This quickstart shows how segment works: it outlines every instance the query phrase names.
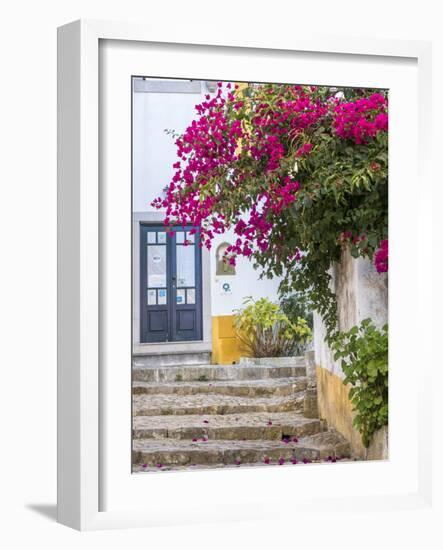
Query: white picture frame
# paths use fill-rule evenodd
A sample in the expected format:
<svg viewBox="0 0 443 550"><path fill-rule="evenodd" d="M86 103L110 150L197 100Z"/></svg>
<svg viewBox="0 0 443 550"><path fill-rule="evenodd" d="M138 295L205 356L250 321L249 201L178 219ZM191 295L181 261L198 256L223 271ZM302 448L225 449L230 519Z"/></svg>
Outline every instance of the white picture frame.
<svg viewBox="0 0 443 550"><path fill-rule="evenodd" d="M416 374L418 380L405 382L405 393L415 399L409 414L418 431L412 435L417 454L412 463L415 473L411 484L402 486L402 475L382 494L378 488L357 490L358 481L373 476L395 477L395 462L358 465L337 465L333 471L319 468L315 472L319 487L309 497L278 490L289 480L289 470L276 468L145 476L143 481L127 472L122 473L122 482L138 488L143 484L147 502L143 507L135 497L131 506L129 488L116 507L119 492L109 508L103 502L103 486L120 476L115 463L104 465L104 449L108 443L104 427L108 410L106 403L118 384L117 379L103 388L105 360L100 344L107 285L102 285L103 263L100 217L109 216L118 200L116 196L105 201L99 167L101 151L99 117L101 108L99 96L100 44L109 41L131 48L144 43L154 45L158 52L167 47L187 47L209 59L223 49L225 56L233 59L246 53L272 56L282 62L294 52L323 57L325 62L336 57L348 62L371 63L371 59L387 59L392 67L408 59L415 67L418 90L414 111L418 117L416 142L408 144L408 161L413 171L417 168L419 185L430 190L429 168L431 53L430 44L423 42L316 36L301 33L272 43L262 36L252 43L246 41L222 42L194 36L191 42L186 33L170 36L136 24L95 21L79 21L60 27L58 34L58 291L58 522L80 530L163 525L204 521L228 521L236 519L257 519L274 514L280 516L295 509L306 512L315 509L318 513L332 505L344 512L357 505L368 511L431 506L432 481L431 456L431 404L423 389L430 382L432 359L428 350L420 350L422 368ZM432 222L429 215L431 192L412 202L407 200L390 222L412 226L417 235L426 234ZM412 297L411 310L418 315L428 315L429 290L424 272L412 269L410 277L418 293ZM229 487L253 487L259 478L262 486L259 492L249 492L247 498L237 496L231 506L226 507ZM407 329L399 323L397 333L390 333L394 343L404 328L406 340L414 331L417 339L427 337L417 321ZM188 506L178 498L175 507L160 495L166 490L188 495ZM396 355L393 363L406 360L411 373L418 354ZM401 221L401 211L406 212L419 201L416 219ZM218 487L218 504L209 502L211 487ZM420 253L423 265L430 259L431 250L425 247ZM391 296L391 312L399 303L400 289ZM116 404L117 413L126 419L123 401ZM400 264L407 249L399 245L397 254ZM216 66L208 78L224 78ZM276 511L267 510L268 499ZM343 488L347 475L352 482ZM393 132L393 139L405 139ZM312 470L304 470L312 480ZM326 486L330 492L329 496L322 490ZM392 383L398 382L394 372Z"/></svg>

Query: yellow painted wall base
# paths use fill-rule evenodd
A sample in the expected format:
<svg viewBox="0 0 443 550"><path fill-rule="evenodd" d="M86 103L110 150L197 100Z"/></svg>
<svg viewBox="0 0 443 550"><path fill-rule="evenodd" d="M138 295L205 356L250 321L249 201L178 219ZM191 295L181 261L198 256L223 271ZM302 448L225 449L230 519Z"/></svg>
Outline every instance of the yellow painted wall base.
<svg viewBox="0 0 443 550"><path fill-rule="evenodd" d="M352 406L348 395L349 391L349 387L342 383L342 379L338 376L321 367L317 366L317 383L318 405L320 417L327 420L328 424L333 427L343 435L350 443L353 454L358 457L364 458L366 452L359 433L352 424L353 417Z"/></svg>
<svg viewBox="0 0 443 550"><path fill-rule="evenodd" d="M224 316L216 316L212 318L212 362L215 364L230 364L237 363L240 358L240 343L236 336L233 323L234 319L234 315L226 315Z"/></svg>

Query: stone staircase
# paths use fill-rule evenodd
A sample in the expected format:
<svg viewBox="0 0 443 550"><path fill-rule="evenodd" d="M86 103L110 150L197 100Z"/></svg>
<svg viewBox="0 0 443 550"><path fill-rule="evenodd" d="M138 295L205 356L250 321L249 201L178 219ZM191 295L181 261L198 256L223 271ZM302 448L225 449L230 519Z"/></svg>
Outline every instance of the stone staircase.
<svg viewBox="0 0 443 550"><path fill-rule="evenodd" d="M244 363L237 365L181 365L159 366L133 364L133 471L152 471L191 468L308 462L348 457L350 453L349 443L339 434L328 428L325 422L317 418L304 417L305 400L308 383L304 358L294 358L290 364L279 364L270 360L261 364Z"/></svg>

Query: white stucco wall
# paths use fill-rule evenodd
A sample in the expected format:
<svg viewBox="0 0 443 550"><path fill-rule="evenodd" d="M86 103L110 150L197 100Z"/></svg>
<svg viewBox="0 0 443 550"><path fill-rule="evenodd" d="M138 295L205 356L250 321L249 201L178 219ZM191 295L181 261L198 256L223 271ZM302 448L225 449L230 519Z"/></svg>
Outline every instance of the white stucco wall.
<svg viewBox="0 0 443 550"><path fill-rule="evenodd" d="M192 120L195 114L194 106L203 100L206 90L203 82L200 93L159 93L137 92L133 93L133 212L140 212L152 211L150 202L159 195L171 180L174 173L172 166L176 159L176 153L175 138L171 135L166 134L164 130L174 130L179 134L183 132Z"/></svg>
<svg viewBox="0 0 443 550"><path fill-rule="evenodd" d="M376 326L380 328L388 321L388 274L379 274L370 260L361 258L353 259L348 250L342 253L342 261L332 269L332 287L336 294L338 310L338 319L339 329L345 331L360 323L363 319L371 318ZM341 366L333 360L332 355L324 340L326 334L324 325L320 316L314 312L314 344L316 364L343 378Z"/></svg>
<svg viewBox="0 0 443 550"><path fill-rule="evenodd" d="M182 133L195 117L195 105L201 102L208 91L203 81L200 93L159 93L137 92L133 94L133 208L134 218L143 218L143 214L154 212L150 204L152 200L161 194L164 187L168 185L174 173L172 166L176 160L175 138L165 133L165 129L174 130L178 133ZM216 275L216 250L219 244L225 241L231 243L235 240L232 232L228 232L215 238L209 255L211 278L211 315L228 315L241 306L244 298L251 295L255 298L266 297L276 301L279 280L259 279L259 272L253 269L252 264L245 258L239 258L236 268L236 275L221 277ZM223 282L229 282L232 291L228 294L221 291Z"/></svg>
<svg viewBox="0 0 443 550"><path fill-rule="evenodd" d="M252 263L247 258L241 257L237 258L236 274L232 276L223 276L216 275L216 250L219 245L225 241L231 243L235 241L235 237L233 231L229 231L215 238L213 242L213 246L211 250L211 279L212 315L231 315L235 309L240 308L245 297L252 296L256 299L266 297L274 301L278 301L278 287L280 280L279 278L267 279L259 279L260 271L254 269ZM231 292L227 294L221 291L222 285L226 282L231 286Z"/></svg>

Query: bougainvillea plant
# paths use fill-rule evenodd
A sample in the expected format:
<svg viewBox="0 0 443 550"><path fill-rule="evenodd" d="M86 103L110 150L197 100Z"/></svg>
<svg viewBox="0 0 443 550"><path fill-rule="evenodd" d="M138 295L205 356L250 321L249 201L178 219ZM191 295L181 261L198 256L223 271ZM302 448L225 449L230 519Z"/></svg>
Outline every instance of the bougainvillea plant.
<svg viewBox="0 0 443 550"><path fill-rule="evenodd" d="M374 260L378 272L387 271L388 206L388 98L384 91L271 84L241 86L218 83L218 91L196 106L196 117L184 133L176 139L178 160L174 165L175 172L164 197L154 200L153 206L166 210L165 223L172 232L175 225L191 224L200 228L200 245L209 247L217 234L232 228L237 238L227 250L226 260L234 264L238 256L250 256L266 277L282 277L281 292L297 291L308 292L313 306L323 317L330 338L336 328L336 299L330 288L330 266L340 260L342 248L349 247L354 257L363 256Z"/></svg>

